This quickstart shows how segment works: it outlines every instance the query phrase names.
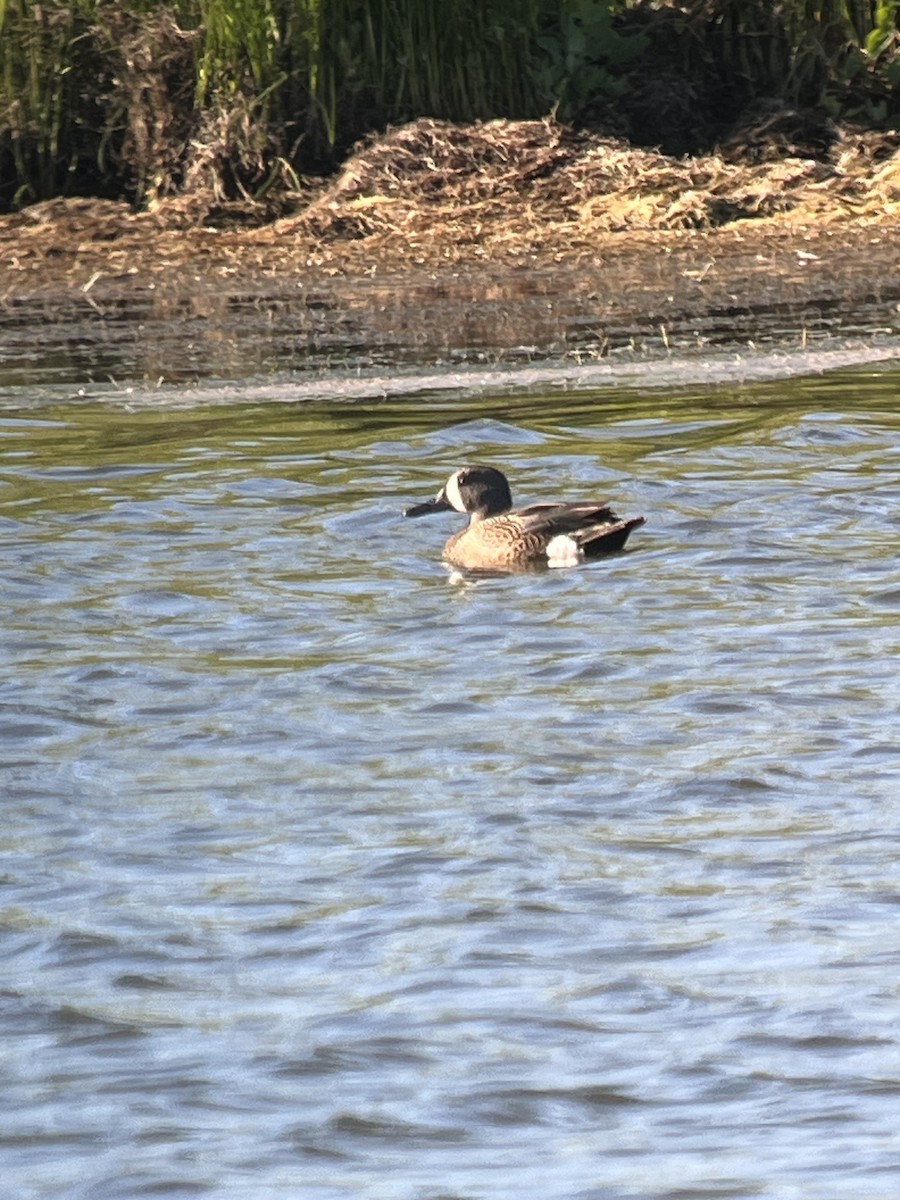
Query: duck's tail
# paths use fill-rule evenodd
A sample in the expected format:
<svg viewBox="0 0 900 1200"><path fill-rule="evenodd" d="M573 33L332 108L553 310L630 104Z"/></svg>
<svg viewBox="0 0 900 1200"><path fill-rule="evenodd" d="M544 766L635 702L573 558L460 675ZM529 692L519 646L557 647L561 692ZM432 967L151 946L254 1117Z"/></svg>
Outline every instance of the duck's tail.
<svg viewBox="0 0 900 1200"><path fill-rule="evenodd" d="M575 537L581 550L586 558L594 558L622 550L631 531L645 524L645 517L638 516L617 521L613 523L593 526L577 533Z"/></svg>

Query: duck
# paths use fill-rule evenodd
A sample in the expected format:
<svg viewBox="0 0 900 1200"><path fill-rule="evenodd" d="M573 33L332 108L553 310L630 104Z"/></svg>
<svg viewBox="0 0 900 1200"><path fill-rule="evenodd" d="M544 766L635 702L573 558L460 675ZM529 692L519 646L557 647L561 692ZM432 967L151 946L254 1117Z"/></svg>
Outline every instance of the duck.
<svg viewBox="0 0 900 1200"><path fill-rule="evenodd" d="M514 510L509 482L500 468L473 463L456 469L434 498L405 508L403 516L411 518L452 510L470 517L467 526L452 535L443 548L443 560L452 566L469 571L511 572L543 567L566 567L622 550L631 531L645 524L645 516L620 519L606 501L567 501L538 503Z"/></svg>

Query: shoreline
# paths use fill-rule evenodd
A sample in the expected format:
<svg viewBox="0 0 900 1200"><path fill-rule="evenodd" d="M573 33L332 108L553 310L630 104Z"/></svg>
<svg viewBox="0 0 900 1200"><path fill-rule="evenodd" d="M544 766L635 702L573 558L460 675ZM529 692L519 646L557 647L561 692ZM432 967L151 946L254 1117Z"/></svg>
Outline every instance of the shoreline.
<svg viewBox="0 0 900 1200"><path fill-rule="evenodd" d="M830 165L807 159L777 158L746 166L718 158L674 159L538 122L497 122L488 127L450 127L419 121L388 134L350 158L340 174L297 202L294 214L266 223L245 207L216 213L183 198L139 214L123 203L88 199L54 200L0 219L0 325L29 317L44 322L125 320L132 308L153 320L182 311L214 325L228 306L327 307L357 316L368 307L368 336L384 339L393 325L407 330L410 344L460 343L475 305L489 315L495 347L543 339L547 346L591 347L596 355L634 338L721 340L731 329L740 342L772 328L802 337L817 332L900 332L900 149L879 135L860 136ZM485 167L485 141L504 152L499 165ZM725 205L731 216L713 225Z"/></svg>
<svg viewBox="0 0 900 1200"><path fill-rule="evenodd" d="M369 262L360 246L336 244L319 262L309 263L315 248L304 242L280 243L273 255L278 228L247 232L196 230L129 233L107 241L79 237L58 220L41 232L51 245L10 264L0 235L0 325L28 311L41 321L122 319L130 308L162 317L180 307L214 322L222 304L277 306L327 303L342 308L404 312L423 332L434 319L446 325L448 309L464 324L474 304L500 311L543 304L571 317L582 311L584 329L600 350L637 337L719 339L732 329L735 340L751 339L775 324L800 336L821 329L838 331L849 322L855 333L870 324L873 332L900 332L900 220L831 223L818 229L784 219L765 219L712 230L650 231L605 234L591 249L567 255L554 250L522 256L465 257L416 265L393 253ZM509 330L509 344L530 340Z"/></svg>

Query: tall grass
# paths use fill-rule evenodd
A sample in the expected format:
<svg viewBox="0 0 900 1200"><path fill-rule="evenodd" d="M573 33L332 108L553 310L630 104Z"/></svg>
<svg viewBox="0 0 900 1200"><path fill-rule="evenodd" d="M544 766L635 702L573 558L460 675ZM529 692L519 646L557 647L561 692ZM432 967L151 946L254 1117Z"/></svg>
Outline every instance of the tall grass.
<svg viewBox="0 0 900 1200"><path fill-rule="evenodd" d="M67 177L77 173L80 157L84 117L76 123L71 119L78 110L79 76L89 74L87 32L90 16L84 3L63 7L40 7L23 0L4 0L0 13L0 131L5 152L0 160L4 175L12 174L12 180L2 179L6 192L12 187L13 202L31 194L51 195L67 186Z"/></svg>
<svg viewBox="0 0 900 1200"><path fill-rule="evenodd" d="M838 78L851 51L858 55L877 25L884 35L887 26L893 24L891 6L872 3L868 0L795 0L775 5L766 0L726 0L722 5L721 36L724 59L749 82L756 93L777 94L794 102L814 103L820 99L829 77Z"/></svg>
<svg viewBox="0 0 900 1200"><path fill-rule="evenodd" d="M115 170L140 200L161 188L161 163L173 157L148 144L179 122L157 119L149 109L187 93L171 76L175 56L158 43L163 25L196 33L191 66L189 118L198 130L207 114L243 107L272 153L308 165L325 165L367 130L422 115L460 119L540 115L579 89L571 87L573 76L620 54L607 0L215 0L173 0L165 7L148 0L48 0L39 6L24 0L0 0L0 206L63 192L93 170L99 190L115 190ZM144 49L122 32L143 24L149 32ZM147 161L121 162L129 152ZM150 77L167 73L164 86Z"/></svg>
<svg viewBox="0 0 900 1200"><path fill-rule="evenodd" d="M232 88L239 82L235 77L245 73L258 92L267 91L279 72L279 10L287 6L274 0L197 0L196 5L184 6L196 10L188 15L203 29L203 48L197 63L197 98L202 104L219 88Z"/></svg>
<svg viewBox="0 0 900 1200"><path fill-rule="evenodd" d="M698 55L705 69L713 59L748 96L772 94L800 103L827 102L840 111L859 101L873 120L888 116L898 63L898 0L648 0L167 0L43 0L0 0L0 208L70 191L127 195L139 203L178 188L209 129L224 130L215 154L241 156L241 139L253 139L255 161L281 159L303 169L327 166L364 132L421 115L466 120L498 116L531 117L556 109L569 120L627 89L628 63L641 53L646 41L627 34L629 23L645 28L657 16L680 10L692 31L682 70L690 78ZM242 186L251 191L257 184L249 173Z"/></svg>

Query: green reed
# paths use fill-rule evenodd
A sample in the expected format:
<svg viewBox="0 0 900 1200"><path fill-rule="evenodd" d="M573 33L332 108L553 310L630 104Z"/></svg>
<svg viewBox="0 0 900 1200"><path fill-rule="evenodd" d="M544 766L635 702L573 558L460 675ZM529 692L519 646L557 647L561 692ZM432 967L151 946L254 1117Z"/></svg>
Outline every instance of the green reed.
<svg viewBox="0 0 900 1200"><path fill-rule="evenodd" d="M191 120L199 127L202 112L226 111L237 102L250 112L274 151L297 161L324 162L370 129L422 115L458 119L543 115L563 96L574 74L603 59L619 39L611 27L611 5L603 0L365 0L173 0L165 7L148 0L47 0L41 5L22 0L0 0L0 204L53 195L87 174L114 170L116 155L147 139L129 134L126 108L141 91L134 72L148 72L147 91L182 97L188 90L167 76L164 90L148 73L171 74L175 57L149 37L150 52L126 54L122 38L143 20L158 30L166 12L175 26L196 34L190 68ZM139 190L153 171L120 161L119 172ZM575 55L570 54L573 29L580 44ZM115 188L112 177L98 184Z"/></svg>
<svg viewBox="0 0 900 1200"><path fill-rule="evenodd" d="M128 168L117 162L104 165L103 158L117 118L117 79L131 70L117 43L127 20L136 27L160 7L151 0L133 0L127 10L109 0L53 0L39 5L25 0L0 0L0 208L71 192L117 196L127 189Z"/></svg>
<svg viewBox="0 0 900 1200"><path fill-rule="evenodd" d="M204 32L203 49L198 61L198 99L202 101L215 91L217 86L234 87L241 75L245 75L258 91L264 91L271 85L279 70L279 9L287 6L266 0L197 0L193 17Z"/></svg>
<svg viewBox="0 0 900 1200"><path fill-rule="evenodd" d="M13 182L21 179L23 189L30 182L39 195L53 194L77 153L68 133L68 114L71 110L73 86L77 86L71 68L78 58L78 44L83 32L80 10L74 7L63 10L42 10L23 0L3 0L0 10L0 115L7 137L5 172L14 173ZM12 199L18 199L18 188Z"/></svg>
<svg viewBox="0 0 900 1200"><path fill-rule="evenodd" d="M897 24L900 0L784 0L776 5L767 0L714 0L704 48L716 56L724 73L740 80L748 98L774 96L795 105L824 107L832 116L881 123L897 105L891 95L900 81L900 37Z"/></svg>
<svg viewBox="0 0 900 1200"><path fill-rule="evenodd" d="M643 53L647 40L631 31L676 10L692 30L682 67L687 76L713 62L749 96L772 95L812 105L825 100L840 114L863 96L872 120L887 114L898 67L897 0L645 0L170 0L166 6L154 0L0 0L0 208L69 191L121 195L143 202L178 186L179 164L221 115L232 142L251 137L258 151L305 169L330 166L363 133L418 116L458 119L542 116L555 109L564 119L576 119L599 98L627 94L629 64ZM243 120L227 123L231 111L241 112ZM161 102L166 120L156 119ZM145 106L135 119L135 102Z"/></svg>

